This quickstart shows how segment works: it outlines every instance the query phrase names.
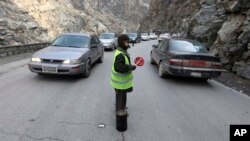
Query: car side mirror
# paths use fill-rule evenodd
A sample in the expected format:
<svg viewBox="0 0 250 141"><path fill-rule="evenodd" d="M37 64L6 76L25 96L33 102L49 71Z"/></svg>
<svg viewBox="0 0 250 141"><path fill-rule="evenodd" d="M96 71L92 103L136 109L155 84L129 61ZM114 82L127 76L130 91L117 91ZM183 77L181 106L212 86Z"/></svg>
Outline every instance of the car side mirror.
<svg viewBox="0 0 250 141"><path fill-rule="evenodd" d="M95 44L91 44L90 48L97 48L97 45Z"/></svg>
<svg viewBox="0 0 250 141"><path fill-rule="evenodd" d="M157 45L153 44L155 45L152 45L153 48L157 48Z"/></svg>

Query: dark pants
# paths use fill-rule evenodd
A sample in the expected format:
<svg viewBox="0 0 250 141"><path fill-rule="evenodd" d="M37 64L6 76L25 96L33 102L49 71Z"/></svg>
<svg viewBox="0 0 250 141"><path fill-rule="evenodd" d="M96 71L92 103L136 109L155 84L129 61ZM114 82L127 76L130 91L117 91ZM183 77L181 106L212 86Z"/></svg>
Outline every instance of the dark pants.
<svg viewBox="0 0 250 141"><path fill-rule="evenodd" d="M120 110L125 110L127 98L127 91L115 89L116 97L116 112Z"/></svg>

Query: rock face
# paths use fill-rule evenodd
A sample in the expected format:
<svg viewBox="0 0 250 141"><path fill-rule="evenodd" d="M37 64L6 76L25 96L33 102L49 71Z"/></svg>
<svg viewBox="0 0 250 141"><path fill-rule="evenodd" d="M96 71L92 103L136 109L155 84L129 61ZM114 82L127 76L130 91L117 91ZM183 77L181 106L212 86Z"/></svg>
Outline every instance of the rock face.
<svg viewBox="0 0 250 141"><path fill-rule="evenodd" d="M212 52L216 55L220 57L226 69L236 72L239 75L250 79L250 32L250 0L173 0L152 0L150 6L149 12L141 23L140 30L143 31L151 31L155 29L168 31L171 33L180 33L184 38L188 38L197 40L205 44L208 50Z"/></svg>
<svg viewBox="0 0 250 141"><path fill-rule="evenodd" d="M9 45L24 44L34 42L39 42L43 41L40 39L46 39L47 35L47 29L44 28L39 25L32 16L31 16L25 11L15 5L12 1L6 1L8 0L4 1L0 1L0 46L3 45Z"/></svg>
<svg viewBox="0 0 250 141"><path fill-rule="evenodd" d="M148 11L150 0L79 0L58 0L60 1L52 0L0 0L0 45L26 44L27 43L42 42L49 41L55 38L58 34L66 32L89 32L97 34L106 31L110 31L120 33L126 30L136 30L141 20Z"/></svg>

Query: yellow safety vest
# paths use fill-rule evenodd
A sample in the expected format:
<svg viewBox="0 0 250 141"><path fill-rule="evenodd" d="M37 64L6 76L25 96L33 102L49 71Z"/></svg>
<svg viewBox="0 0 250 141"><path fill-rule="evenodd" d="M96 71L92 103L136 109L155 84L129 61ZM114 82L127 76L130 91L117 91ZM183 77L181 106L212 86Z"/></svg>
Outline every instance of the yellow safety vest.
<svg viewBox="0 0 250 141"><path fill-rule="evenodd" d="M111 83L112 87L117 88L115 89L125 90L129 88L133 87L133 78L132 71L131 71L127 73L120 73L115 71L114 67L114 63L117 55L122 54L125 58L125 64L129 65L130 64L129 61L128 57L122 52L120 50L116 49L114 56L114 59L112 68L111 79Z"/></svg>

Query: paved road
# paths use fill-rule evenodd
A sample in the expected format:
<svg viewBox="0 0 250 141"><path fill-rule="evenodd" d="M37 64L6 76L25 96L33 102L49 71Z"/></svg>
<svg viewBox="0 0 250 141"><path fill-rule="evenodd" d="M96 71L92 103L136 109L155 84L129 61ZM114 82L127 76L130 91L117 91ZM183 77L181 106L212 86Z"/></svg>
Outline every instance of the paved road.
<svg viewBox="0 0 250 141"><path fill-rule="evenodd" d="M115 128L114 97L114 92L109 84L110 70L113 56L113 52L105 52L105 58L103 63L94 66L90 77L85 79L73 77L40 76L30 72L25 64L25 60L0 66L3 71L0 75L0 141L37 141L35 140L47 141L148 141L229 141L229 124L250 124L250 98L225 87L214 81L202 82L195 80L184 79L178 78L162 79L157 76L157 66L152 66L149 62L149 53L152 45L156 41L150 41L137 44L130 49L131 57L142 56L146 59L146 65L135 70L135 87L134 92L128 95L128 110L130 115L128 119L128 129L125 133L117 132ZM105 124L105 128L98 128L97 124ZM13 66L12 70L9 66Z"/></svg>

